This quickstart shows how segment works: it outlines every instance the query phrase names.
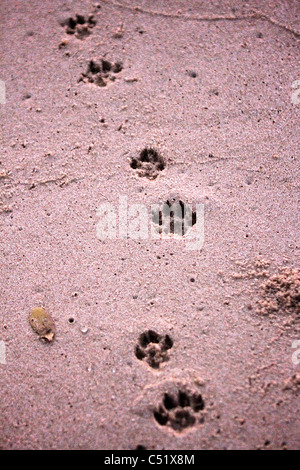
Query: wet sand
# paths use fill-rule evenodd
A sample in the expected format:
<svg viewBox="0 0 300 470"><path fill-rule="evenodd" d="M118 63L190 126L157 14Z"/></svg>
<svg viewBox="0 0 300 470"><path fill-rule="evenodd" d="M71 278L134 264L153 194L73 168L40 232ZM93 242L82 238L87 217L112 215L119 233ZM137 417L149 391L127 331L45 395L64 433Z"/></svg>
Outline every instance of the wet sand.
<svg viewBox="0 0 300 470"><path fill-rule="evenodd" d="M299 96L299 5L298 1L164 1L136 0L112 1L12 0L1 3L1 78L6 84L6 104L0 104L1 126L0 186L1 262L0 339L6 346L6 360L0 366L0 449L134 449L139 445L152 449L299 449L299 398L300 368L295 341L300 341L299 314ZM99 205L111 203L119 215L119 196L127 197L128 208L134 204L150 205L171 200L203 205L205 240L201 249L187 250L187 240L181 237L166 239L99 238ZM29 324L29 313L36 307L44 307L55 323L56 335L52 342L42 341Z"/></svg>

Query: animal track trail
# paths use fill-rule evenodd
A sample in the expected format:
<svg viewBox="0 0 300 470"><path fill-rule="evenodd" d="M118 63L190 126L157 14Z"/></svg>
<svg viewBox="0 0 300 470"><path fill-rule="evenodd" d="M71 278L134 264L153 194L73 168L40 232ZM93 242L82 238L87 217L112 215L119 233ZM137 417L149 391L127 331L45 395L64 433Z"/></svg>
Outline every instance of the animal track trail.
<svg viewBox="0 0 300 470"><path fill-rule="evenodd" d="M166 426L177 432L181 432L188 428L195 426L197 423L202 424L204 420L203 410L205 409L205 404L202 396L200 393L183 391L179 388L177 396L167 393L165 393L161 402L154 411L153 414L155 421L161 426Z"/></svg>
<svg viewBox="0 0 300 470"><path fill-rule="evenodd" d="M76 13L75 18L71 17L65 20L62 24L65 28L66 33L70 35L74 35L78 39L82 40L89 36L97 23L95 19L93 14L91 14L86 17Z"/></svg>
<svg viewBox="0 0 300 470"><path fill-rule="evenodd" d="M152 223L156 232L162 235L172 237L181 237L187 234L197 221L197 215L192 206L185 203L178 197L170 197L164 204L152 209Z"/></svg>
<svg viewBox="0 0 300 470"><path fill-rule="evenodd" d="M98 62L91 60L88 65L87 71L80 76L79 82L83 81L85 83L92 83L98 86L103 87L107 86L109 82L112 82L116 80L116 74L120 73L123 69L123 65L121 62L117 62L113 63L103 58Z"/></svg>
<svg viewBox="0 0 300 470"><path fill-rule="evenodd" d="M161 364L169 360L169 351L173 346L173 341L169 335L160 335L152 330L148 330L140 335L138 343L135 348L135 354L138 360L145 361L148 365L154 369L159 369Z"/></svg>
<svg viewBox="0 0 300 470"><path fill-rule="evenodd" d="M146 177L151 180L156 179L160 172L165 168L166 164L163 158L155 149L151 148L144 148L140 153L138 157L132 157L130 164L131 168L141 177Z"/></svg>

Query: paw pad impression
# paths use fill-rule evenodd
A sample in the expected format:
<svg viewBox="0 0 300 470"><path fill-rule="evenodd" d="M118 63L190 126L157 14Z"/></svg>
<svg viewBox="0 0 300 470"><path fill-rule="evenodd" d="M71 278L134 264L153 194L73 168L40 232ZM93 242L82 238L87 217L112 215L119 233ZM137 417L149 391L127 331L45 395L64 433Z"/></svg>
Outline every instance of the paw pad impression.
<svg viewBox="0 0 300 470"><path fill-rule="evenodd" d="M152 223L157 233L169 237L181 237L187 234L192 227L197 223L197 215L192 205L186 204L178 197L171 197L164 203L152 209Z"/></svg>
<svg viewBox="0 0 300 470"><path fill-rule="evenodd" d="M71 35L75 35L78 39L83 39L91 34L91 30L93 29L96 24L96 20L95 20L93 15L89 15L86 17L76 13L75 18L71 17L64 21L62 25L65 26L65 30L67 34Z"/></svg>
<svg viewBox="0 0 300 470"><path fill-rule="evenodd" d="M113 63L103 58L97 62L93 60L90 60L86 72L82 74L79 80L84 82L93 83L98 86L103 87L107 86L110 81L115 81L117 75L123 68L122 62L117 62Z"/></svg>
<svg viewBox="0 0 300 470"><path fill-rule="evenodd" d="M205 404L202 395L195 392L193 393L184 391L179 388L177 396L167 393L165 393L162 401L156 409L155 409L153 414L156 421L160 426L167 426L176 431L181 432L190 427L192 427L197 423L203 423L204 417L202 412L205 408Z"/></svg>
<svg viewBox="0 0 300 470"><path fill-rule="evenodd" d="M138 360L147 362L149 366L155 369L159 368L161 363L168 361L169 357L168 352L173 346L173 341L169 335L160 335L152 330L148 330L140 335L138 343L135 349L135 354Z"/></svg>
<svg viewBox="0 0 300 470"><path fill-rule="evenodd" d="M144 148L140 153L138 157L131 158L130 167L137 172L138 176L142 177L146 177L149 179L155 179L159 174L166 166L165 162L163 158L155 149L151 148Z"/></svg>

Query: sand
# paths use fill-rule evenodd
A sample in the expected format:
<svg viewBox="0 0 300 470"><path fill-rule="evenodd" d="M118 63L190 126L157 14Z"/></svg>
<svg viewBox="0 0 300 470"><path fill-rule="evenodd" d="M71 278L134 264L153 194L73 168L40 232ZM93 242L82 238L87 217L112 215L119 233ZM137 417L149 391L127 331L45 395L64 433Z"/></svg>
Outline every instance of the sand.
<svg viewBox="0 0 300 470"><path fill-rule="evenodd" d="M1 79L6 85L6 104L1 104L0 213L1 234L0 383L0 449L136 449L139 445L149 449L299 449L299 339L299 262L299 67L299 3L295 0L204 1L124 0L116 1L8 0L1 3ZM113 239L101 239L101 204L111 204L117 216L137 203L146 207L172 200L204 207L204 243L187 250L187 238L173 235L168 239L131 237L122 225ZM293 273L293 306L275 299L277 308L260 312L261 302L268 302L266 287L281 275L283 268ZM32 309L44 307L55 323L56 335L51 343L40 339L27 320ZM201 213L191 230L201 227Z"/></svg>

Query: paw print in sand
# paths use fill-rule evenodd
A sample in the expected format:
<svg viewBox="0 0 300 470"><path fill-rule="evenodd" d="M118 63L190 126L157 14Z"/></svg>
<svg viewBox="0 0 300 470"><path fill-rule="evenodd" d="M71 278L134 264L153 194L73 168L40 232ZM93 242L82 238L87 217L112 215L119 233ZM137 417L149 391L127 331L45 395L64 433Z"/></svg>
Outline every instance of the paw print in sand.
<svg viewBox="0 0 300 470"><path fill-rule="evenodd" d="M130 167L137 172L138 176L142 177L146 177L149 179L155 179L159 174L165 167L165 162L163 158L155 149L151 148L144 148L140 153L138 157L131 158Z"/></svg>
<svg viewBox="0 0 300 470"><path fill-rule="evenodd" d="M196 224L197 220L196 210L195 212L192 205L186 204L178 197L170 197L164 204L158 205L152 208L152 223L156 232L167 237L181 237L187 234L192 227Z"/></svg>
<svg viewBox="0 0 300 470"><path fill-rule="evenodd" d="M202 395L196 392L192 393L179 389L177 396L167 393L165 393L162 401L156 409L155 409L153 414L156 421L160 426L166 426L178 432L181 432L190 427L192 427L197 423L204 423L204 417L203 412L205 405Z"/></svg>
<svg viewBox="0 0 300 470"><path fill-rule="evenodd" d="M107 86L110 81L114 81L116 78L115 74L118 74L123 68L122 62L117 62L113 63L109 61L102 58L99 62L93 61L95 60L90 60L86 73L82 74L78 82L82 81L86 83L93 83L98 86L103 87Z"/></svg>
<svg viewBox="0 0 300 470"><path fill-rule="evenodd" d="M149 366L155 369L159 369L161 363L169 360L168 352L173 346L173 342L169 335L160 335L152 330L148 330L140 335L138 343L135 349L135 354L138 360L147 362Z"/></svg>
<svg viewBox="0 0 300 470"><path fill-rule="evenodd" d="M90 35L92 30L96 24L96 20L95 20L93 15L88 15L88 17L79 14L75 14L75 18L71 17L64 21L62 24L65 28L66 33L70 35L75 35L75 37L81 40Z"/></svg>

